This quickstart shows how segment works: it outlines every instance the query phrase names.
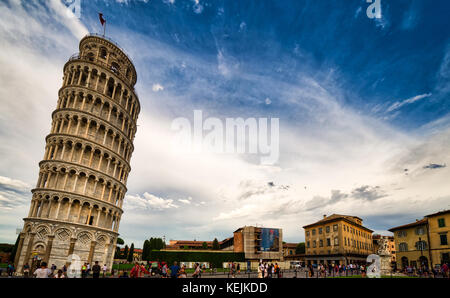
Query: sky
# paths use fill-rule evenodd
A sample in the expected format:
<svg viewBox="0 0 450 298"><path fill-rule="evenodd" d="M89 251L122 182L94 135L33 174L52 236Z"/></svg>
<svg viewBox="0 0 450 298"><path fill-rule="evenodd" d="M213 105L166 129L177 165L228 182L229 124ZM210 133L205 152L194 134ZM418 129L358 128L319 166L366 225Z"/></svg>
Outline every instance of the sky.
<svg viewBox="0 0 450 298"><path fill-rule="evenodd" d="M431 213L450 208L450 153L450 22L448 1L381 0L381 18L369 18L366 11L370 4L363 0L334 1L328 0L269 1L193 0L100 0L92 1L80 0L79 16L67 10L67 1L54 0L38 1L0 0L0 242L14 242L29 208L32 188L36 185L39 162L44 155L45 138L50 129L52 112L56 107L57 93L62 83L62 69L68 58L78 51L79 40L88 33L103 33L97 13L102 12L107 22L106 35L118 43L133 61L138 74L136 88L141 108L119 233L126 243L139 246L149 237L189 240L208 240L229 238L237 228L246 225L282 228L284 242L304 241L304 226L334 213L361 216L364 225L378 233L387 234L389 228L411 222ZM279 119L279 158L271 164L262 164L258 154L223 153L210 151L194 152L183 146L173 151L173 142L177 135L172 126L175 119L182 117L194 123L194 110L202 110L203 118L214 117L225 123L226 118L258 118Z"/></svg>

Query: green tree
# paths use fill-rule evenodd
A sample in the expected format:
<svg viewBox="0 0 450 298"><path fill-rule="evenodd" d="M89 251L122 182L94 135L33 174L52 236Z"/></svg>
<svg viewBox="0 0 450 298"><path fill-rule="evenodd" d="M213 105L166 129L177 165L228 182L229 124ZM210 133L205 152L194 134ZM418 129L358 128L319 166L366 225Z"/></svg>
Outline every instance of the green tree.
<svg viewBox="0 0 450 298"><path fill-rule="evenodd" d="M215 250L220 250L220 246L218 241L216 237L213 241L212 245L212 249Z"/></svg>
<svg viewBox="0 0 450 298"><path fill-rule="evenodd" d="M18 244L20 239L20 235L19 234L14 245L11 249L11 252L10 256L9 261L14 262L15 257L17 250Z"/></svg>
<svg viewBox="0 0 450 298"><path fill-rule="evenodd" d="M114 258L115 259L122 259L122 256L120 251L120 247L117 246L115 251Z"/></svg>
<svg viewBox="0 0 450 298"><path fill-rule="evenodd" d="M160 238L153 238L153 237L149 239L149 244L150 250L160 250L165 248L165 244L163 240Z"/></svg>
<svg viewBox="0 0 450 298"><path fill-rule="evenodd" d="M148 260L148 258L150 250L150 244L149 240L145 240L143 246L142 259L144 260Z"/></svg>
<svg viewBox="0 0 450 298"><path fill-rule="evenodd" d="M125 245L124 251L121 257L121 259L127 259L128 255L128 249L129 251L128 245Z"/></svg>
<svg viewBox="0 0 450 298"><path fill-rule="evenodd" d="M133 262L134 248L134 243L132 243L130 248L130 252L129 250L127 261L129 262Z"/></svg>
<svg viewBox="0 0 450 298"><path fill-rule="evenodd" d="M299 242L296 248L296 254L304 254L305 252L305 244L304 242L300 242L300 244Z"/></svg>
<svg viewBox="0 0 450 298"><path fill-rule="evenodd" d="M202 245L202 249L208 249L208 246L206 242L203 242Z"/></svg>
<svg viewBox="0 0 450 298"><path fill-rule="evenodd" d="M117 245L123 245L124 244L124 240L120 238L117 238L117 243L116 241Z"/></svg>

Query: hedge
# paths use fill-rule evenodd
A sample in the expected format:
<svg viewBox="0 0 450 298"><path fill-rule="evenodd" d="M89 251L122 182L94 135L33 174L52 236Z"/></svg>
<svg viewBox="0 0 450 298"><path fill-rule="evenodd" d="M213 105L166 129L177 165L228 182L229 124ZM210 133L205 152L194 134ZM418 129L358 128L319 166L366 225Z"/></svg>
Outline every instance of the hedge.
<svg viewBox="0 0 450 298"><path fill-rule="evenodd" d="M225 262L245 262L245 258L244 253L224 252L204 252L182 251L151 251L147 259L149 261L161 261L167 262L170 266L174 261L181 262L209 262L211 267L216 268L222 268L222 264Z"/></svg>

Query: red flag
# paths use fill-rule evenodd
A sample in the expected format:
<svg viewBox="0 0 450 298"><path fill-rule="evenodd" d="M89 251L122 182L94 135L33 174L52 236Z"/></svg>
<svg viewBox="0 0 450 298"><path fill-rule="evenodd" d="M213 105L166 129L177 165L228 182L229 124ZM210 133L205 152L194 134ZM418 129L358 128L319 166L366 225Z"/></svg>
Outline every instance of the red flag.
<svg viewBox="0 0 450 298"><path fill-rule="evenodd" d="M102 27L106 22L107 21L103 18L103 14L101 13L99 13L99 19L101 23Z"/></svg>

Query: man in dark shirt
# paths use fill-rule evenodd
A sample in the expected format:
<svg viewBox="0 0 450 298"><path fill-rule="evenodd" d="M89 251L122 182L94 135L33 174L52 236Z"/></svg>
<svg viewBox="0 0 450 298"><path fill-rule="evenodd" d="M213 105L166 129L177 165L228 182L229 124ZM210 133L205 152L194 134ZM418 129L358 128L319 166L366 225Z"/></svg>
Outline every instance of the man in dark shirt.
<svg viewBox="0 0 450 298"><path fill-rule="evenodd" d="M180 269L179 265L178 267L176 260L174 263L175 264L170 267L171 273L171 278L176 278L178 277L178 273Z"/></svg>
<svg viewBox="0 0 450 298"><path fill-rule="evenodd" d="M95 261L95 265L92 267L93 277L94 278L99 278L101 269L100 264L99 266L98 261Z"/></svg>

